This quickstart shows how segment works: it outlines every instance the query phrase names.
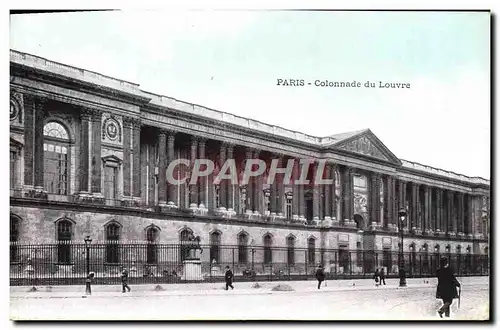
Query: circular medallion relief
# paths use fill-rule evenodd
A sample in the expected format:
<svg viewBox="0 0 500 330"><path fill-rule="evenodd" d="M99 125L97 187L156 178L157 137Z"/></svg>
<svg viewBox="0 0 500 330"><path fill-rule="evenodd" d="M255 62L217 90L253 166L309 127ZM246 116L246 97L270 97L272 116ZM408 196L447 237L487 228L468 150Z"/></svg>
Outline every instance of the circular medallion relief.
<svg viewBox="0 0 500 330"><path fill-rule="evenodd" d="M114 120L109 120L106 127L106 131L107 137L111 140L116 140L118 137L119 128L118 127L118 123Z"/></svg>
<svg viewBox="0 0 500 330"><path fill-rule="evenodd" d="M10 104L10 119L11 121L16 119L18 117L19 113L18 107L17 107L15 103L11 101Z"/></svg>

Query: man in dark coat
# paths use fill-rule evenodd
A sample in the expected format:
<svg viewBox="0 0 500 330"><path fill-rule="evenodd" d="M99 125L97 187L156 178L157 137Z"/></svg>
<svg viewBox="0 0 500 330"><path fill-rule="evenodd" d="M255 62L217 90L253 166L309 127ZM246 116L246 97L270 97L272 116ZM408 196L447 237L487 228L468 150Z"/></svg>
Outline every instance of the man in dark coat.
<svg viewBox="0 0 500 330"><path fill-rule="evenodd" d="M232 284L233 280L233 274L229 267L230 266L226 266L225 279L226 286L225 290L228 290L229 287L231 287L231 289L235 289L234 288Z"/></svg>
<svg viewBox="0 0 500 330"><path fill-rule="evenodd" d="M453 299L458 298L457 287L460 287L460 284L453 274L448 262L447 258L442 257L440 261L441 267L437 270L436 275L438 279L438 282L436 294L436 299L443 299L443 305L438 311L440 317L442 318L442 314L444 313L446 317L450 317L450 307L453 301Z"/></svg>
<svg viewBox="0 0 500 330"><path fill-rule="evenodd" d="M121 275L122 289L122 293L125 293L126 291L127 288L128 292L132 291L128 285L128 270L125 268L124 268Z"/></svg>
<svg viewBox="0 0 500 330"><path fill-rule="evenodd" d="M383 285L386 285L385 278L385 273L384 268L381 268L380 270L379 277L380 284L381 286L383 282Z"/></svg>
<svg viewBox="0 0 500 330"><path fill-rule="evenodd" d="M315 275L315 276L318 281L318 289L320 289L321 284L325 279L326 276L325 275L324 270L322 265L320 264L317 269Z"/></svg>

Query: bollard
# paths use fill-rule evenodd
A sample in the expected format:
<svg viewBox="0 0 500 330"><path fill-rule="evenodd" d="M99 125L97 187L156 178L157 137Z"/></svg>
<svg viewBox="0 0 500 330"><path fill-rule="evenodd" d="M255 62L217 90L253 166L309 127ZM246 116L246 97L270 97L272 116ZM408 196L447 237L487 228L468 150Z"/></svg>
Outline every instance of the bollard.
<svg viewBox="0 0 500 330"><path fill-rule="evenodd" d="M92 272L90 272L87 277L86 280L86 287L85 294L87 295L91 295L91 285L92 279L93 279L95 274Z"/></svg>

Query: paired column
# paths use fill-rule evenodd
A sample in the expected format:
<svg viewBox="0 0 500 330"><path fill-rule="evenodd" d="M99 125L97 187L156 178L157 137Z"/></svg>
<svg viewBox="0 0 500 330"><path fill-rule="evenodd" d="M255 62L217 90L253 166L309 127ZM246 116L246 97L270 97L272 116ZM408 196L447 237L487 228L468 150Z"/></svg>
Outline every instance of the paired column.
<svg viewBox="0 0 500 330"><path fill-rule="evenodd" d="M473 221L474 215L473 210L473 199L472 195L468 194L466 196L468 210L467 208L467 232L468 236L472 237L473 233Z"/></svg>
<svg viewBox="0 0 500 330"><path fill-rule="evenodd" d="M140 132L141 124L139 120L135 120L131 122L133 126L132 129L132 135L133 155L132 160L133 158L132 167L133 165L132 174L132 183L133 187L132 192L132 196L135 198L140 198L141 192L141 174L142 168L140 162Z"/></svg>
<svg viewBox="0 0 500 330"><path fill-rule="evenodd" d="M392 222L393 216L393 184L394 178L390 176L384 176L384 194L383 192L384 207L383 226L384 228L388 228L390 223Z"/></svg>
<svg viewBox="0 0 500 330"><path fill-rule="evenodd" d="M129 199L132 195L131 188L131 178L132 172L131 174L132 164L131 155L132 127L132 123L130 118L124 117L123 120L124 131L123 134L123 196Z"/></svg>
<svg viewBox="0 0 500 330"><path fill-rule="evenodd" d="M305 220L305 209L304 190L304 186L302 183L298 185L299 193L299 219L304 220ZM299 178L302 178L302 172L304 171L306 164L301 164L300 167L300 174Z"/></svg>
<svg viewBox="0 0 500 330"><path fill-rule="evenodd" d="M219 183L219 208L223 210L228 208L227 201L227 180L221 180ZM227 152L227 144L225 143L221 143L220 147L219 164L219 169L221 170L226 160Z"/></svg>
<svg viewBox="0 0 500 330"><path fill-rule="evenodd" d="M263 193L262 184L262 176L260 175L261 176L253 177L254 181L253 198L253 207L254 213L261 214L262 214L261 205L261 197ZM254 160L259 158L259 153L261 153L257 150L253 150L253 156Z"/></svg>
<svg viewBox="0 0 500 330"><path fill-rule="evenodd" d="M233 180L226 180L227 194L227 206L228 210L230 210L234 211L235 208L233 203L234 199L234 190L235 186L232 181ZM231 144L227 144L227 159L234 159L234 146Z"/></svg>
<svg viewBox="0 0 500 330"><path fill-rule="evenodd" d="M199 179L199 208L205 209L207 207L208 203L207 198L206 185L207 177L205 176L200 178ZM199 138L198 147L199 159L205 159L206 157L206 139L204 138Z"/></svg>
<svg viewBox="0 0 500 330"><path fill-rule="evenodd" d="M407 182L400 180L399 183L399 209L404 209L407 211L406 224L403 224L408 230L411 229L410 220L411 214L409 214L409 210L407 206L408 206L406 193L407 189Z"/></svg>
<svg viewBox="0 0 500 330"><path fill-rule="evenodd" d="M166 180L167 158L167 131L161 129L159 132L159 138L158 147L159 161L158 170L159 168L158 179L158 203L162 206L166 206L167 201L166 186Z"/></svg>
<svg viewBox="0 0 500 330"><path fill-rule="evenodd" d="M148 176L148 202L150 206L154 206L155 204L155 190L156 178L155 169L157 164L156 163L156 145L154 144L149 144L148 147L149 152L148 153L148 169L149 167Z"/></svg>
<svg viewBox="0 0 500 330"><path fill-rule="evenodd" d="M380 177L378 173L371 173L370 178L370 201L371 205L369 205L370 209L370 222L373 224L380 225Z"/></svg>
<svg viewBox="0 0 500 330"><path fill-rule="evenodd" d="M35 172L34 181L35 189L43 191L44 189L44 151L43 147L44 141L43 133L44 123L44 107L46 100L41 98L35 98L35 114L34 133L35 137L34 144Z"/></svg>
<svg viewBox="0 0 500 330"><path fill-rule="evenodd" d="M445 232L443 222L444 222L443 213L443 190L439 188L436 188L436 231L439 232Z"/></svg>
<svg viewBox="0 0 500 330"><path fill-rule="evenodd" d="M277 202L277 215L280 216L284 216L285 213L284 208L285 191L284 182L284 174L277 174L277 188L278 192L277 193L278 197ZM283 166L284 157L283 155L279 155L278 160L278 168L282 168Z"/></svg>
<svg viewBox="0 0 500 330"><path fill-rule="evenodd" d="M34 188L34 169L35 159L34 155L35 137L35 115L36 107L35 96L26 94L23 94L24 110L25 108L24 115L25 115L24 122L24 139L25 143L24 148L24 184L29 188Z"/></svg>
<svg viewBox="0 0 500 330"><path fill-rule="evenodd" d="M190 193L190 209L197 208L199 204L198 199L198 188L199 190L198 182L193 183L195 184L191 184L188 181L188 185ZM191 136L190 160L191 168L191 175L192 173L194 164L197 157L197 153L198 137L194 136Z"/></svg>
<svg viewBox="0 0 500 330"><path fill-rule="evenodd" d="M464 195L463 193L459 193L457 194L458 198L458 233L463 234L465 231L465 223L464 219L465 215L464 200Z"/></svg>
<svg viewBox="0 0 500 330"><path fill-rule="evenodd" d="M432 209L432 194L431 190L429 186L424 186L424 215L423 228L423 232L428 233L432 231L431 219Z"/></svg>
<svg viewBox="0 0 500 330"><path fill-rule="evenodd" d="M300 191L298 186L296 182L298 180L299 176L299 163L297 159L294 159L294 163L292 177L291 181L292 185L293 198L292 203L292 211L293 219L296 220L299 218L299 199L300 201L299 195Z"/></svg>
<svg viewBox="0 0 500 330"><path fill-rule="evenodd" d="M92 172L92 194L97 195L98 197L102 197L101 182L101 131L102 113L99 111L94 111L92 114L92 154L91 158Z"/></svg>
<svg viewBox="0 0 500 330"><path fill-rule="evenodd" d="M275 180L271 183L269 188L270 190L270 201L269 199L270 205L270 214L271 216L275 216L277 213L277 183L276 178L275 176Z"/></svg>
<svg viewBox="0 0 500 330"><path fill-rule="evenodd" d="M174 150L175 142L175 132L173 131L168 131L167 140L167 152L168 164L169 164L175 160L175 148ZM168 205L173 207L178 206L177 193L179 186L176 184L171 183L167 182L168 198Z"/></svg>
<svg viewBox="0 0 500 330"><path fill-rule="evenodd" d="M332 216L332 186L334 187L335 182L334 184L335 177L334 172L332 176L332 165L327 163L325 167L326 177L327 180L331 180L333 175L333 182L332 184L322 185L324 188L324 214L325 220L330 220Z"/></svg>
<svg viewBox="0 0 500 330"><path fill-rule="evenodd" d="M254 181L254 177L250 177L248 181L246 192L246 209L247 213L252 213L253 209L253 200L254 196L253 193L254 189L253 185ZM249 148L246 151L246 162L248 162L253 156L253 150Z"/></svg>
<svg viewBox="0 0 500 330"><path fill-rule="evenodd" d="M90 120L92 112L87 109L82 109L80 113L80 118L81 122L80 127L80 160L79 183L79 188L80 194L89 194L89 132Z"/></svg>
<svg viewBox="0 0 500 330"><path fill-rule="evenodd" d="M313 220L319 220L320 218L320 195L319 186L315 177L313 177ZM317 176L316 175L318 168L318 163L314 163L313 166L313 170L314 176Z"/></svg>

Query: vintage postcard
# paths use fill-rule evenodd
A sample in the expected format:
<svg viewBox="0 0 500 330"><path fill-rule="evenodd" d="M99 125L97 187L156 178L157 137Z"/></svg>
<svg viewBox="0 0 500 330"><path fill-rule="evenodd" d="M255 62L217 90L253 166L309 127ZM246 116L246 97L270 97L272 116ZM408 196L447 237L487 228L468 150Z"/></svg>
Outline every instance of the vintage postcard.
<svg viewBox="0 0 500 330"><path fill-rule="evenodd" d="M491 12L479 11L178 10L10 13L10 320L354 320L490 320L490 68Z"/></svg>

